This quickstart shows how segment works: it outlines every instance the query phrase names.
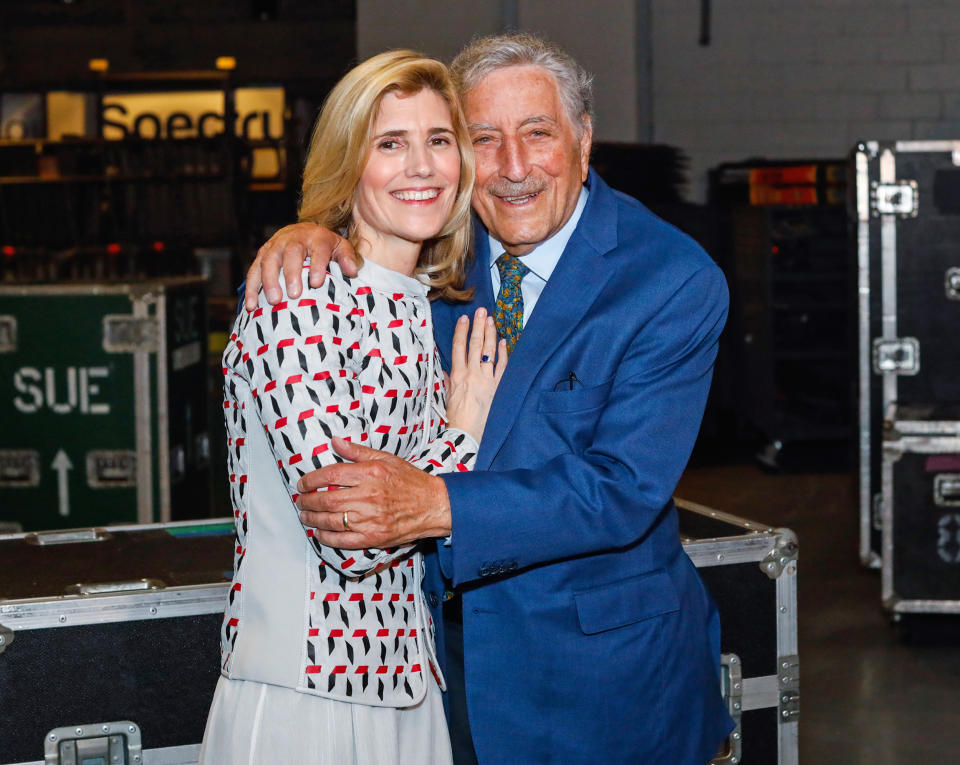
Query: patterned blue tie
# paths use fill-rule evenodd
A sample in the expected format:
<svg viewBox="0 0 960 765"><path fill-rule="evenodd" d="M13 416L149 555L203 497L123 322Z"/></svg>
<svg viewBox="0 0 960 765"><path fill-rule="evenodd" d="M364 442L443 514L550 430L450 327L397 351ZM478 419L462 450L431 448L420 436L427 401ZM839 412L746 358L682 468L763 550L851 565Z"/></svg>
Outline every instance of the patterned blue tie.
<svg viewBox="0 0 960 765"><path fill-rule="evenodd" d="M499 337L506 340L508 353L512 352L523 328L523 299L521 289L521 282L530 269L517 257L504 253L496 261L501 280L494 317Z"/></svg>

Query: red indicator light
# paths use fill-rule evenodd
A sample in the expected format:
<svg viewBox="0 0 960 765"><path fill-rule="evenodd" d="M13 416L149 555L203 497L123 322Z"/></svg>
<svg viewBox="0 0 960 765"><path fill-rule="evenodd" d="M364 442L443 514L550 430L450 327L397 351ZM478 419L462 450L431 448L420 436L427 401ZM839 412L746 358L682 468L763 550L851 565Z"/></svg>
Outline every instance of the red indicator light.
<svg viewBox="0 0 960 765"><path fill-rule="evenodd" d="M2 247L2 254L7 257L13 257L16 253L16 249L12 246L7 245Z"/></svg>
<svg viewBox="0 0 960 765"><path fill-rule="evenodd" d="M165 249L165 243L161 241L155 241L152 246L154 251L159 252L163 252Z"/></svg>
<svg viewBox="0 0 960 765"><path fill-rule="evenodd" d="M107 246L107 250L108 254L114 255L119 254L122 250L121 245L117 243L112 243Z"/></svg>

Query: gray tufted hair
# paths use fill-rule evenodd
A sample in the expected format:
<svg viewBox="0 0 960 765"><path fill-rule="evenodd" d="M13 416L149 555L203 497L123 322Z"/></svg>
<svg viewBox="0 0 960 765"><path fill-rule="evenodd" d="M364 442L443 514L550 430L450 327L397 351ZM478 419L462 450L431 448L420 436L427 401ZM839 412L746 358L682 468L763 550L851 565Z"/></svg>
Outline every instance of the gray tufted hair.
<svg viewBox="0 0 960 765"><path fill-rule="evenodd" d="M592 76L558 45L542 38L528 33L512 32L473 39L456 57L451 65L457 87L462 97L485 77L496 70L508 67L529 65L538 66L550 73L556 80L561 101L578 136L582 136L586 118L593 119L593 105Z"/></svg>

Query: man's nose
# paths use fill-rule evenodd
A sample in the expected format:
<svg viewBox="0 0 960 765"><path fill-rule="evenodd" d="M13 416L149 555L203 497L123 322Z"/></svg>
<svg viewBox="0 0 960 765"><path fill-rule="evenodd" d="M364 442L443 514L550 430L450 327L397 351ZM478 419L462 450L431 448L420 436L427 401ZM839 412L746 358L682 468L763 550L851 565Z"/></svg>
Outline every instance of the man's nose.
<svg viewBox="0 0 960 765"><path fill-rule="evenodd" d="M529 165L524 147L519 141L508 139L502 142L500 150L500 175L513 182L522 182L529 174Z"/></svg>
<svg viewBox="0 0 960 765"><path fill-rule="evenodd" d="M406 171L407 175L418 177L427 177L433 174L433 167L432 158L426 147L414 144L408 150Z"/></svg>

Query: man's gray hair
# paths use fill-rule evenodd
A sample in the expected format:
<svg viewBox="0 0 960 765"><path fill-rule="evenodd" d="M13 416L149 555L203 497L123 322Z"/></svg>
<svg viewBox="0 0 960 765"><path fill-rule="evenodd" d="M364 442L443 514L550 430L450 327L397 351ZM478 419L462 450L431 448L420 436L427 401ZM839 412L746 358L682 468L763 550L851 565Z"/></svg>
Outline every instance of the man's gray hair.
<svg viewBox="0 0 960 765"><path fill-rule="evenodd" d="M461 97L477 85L482 79L496 70L508 67L529 65L541 67L552 75L557 82L561 101L568 116L578 135L582 134L586 118L593 119L593 107L592 76L557 44L528 33L505 33L472 40L454 59L451 66Z"/></svg>

